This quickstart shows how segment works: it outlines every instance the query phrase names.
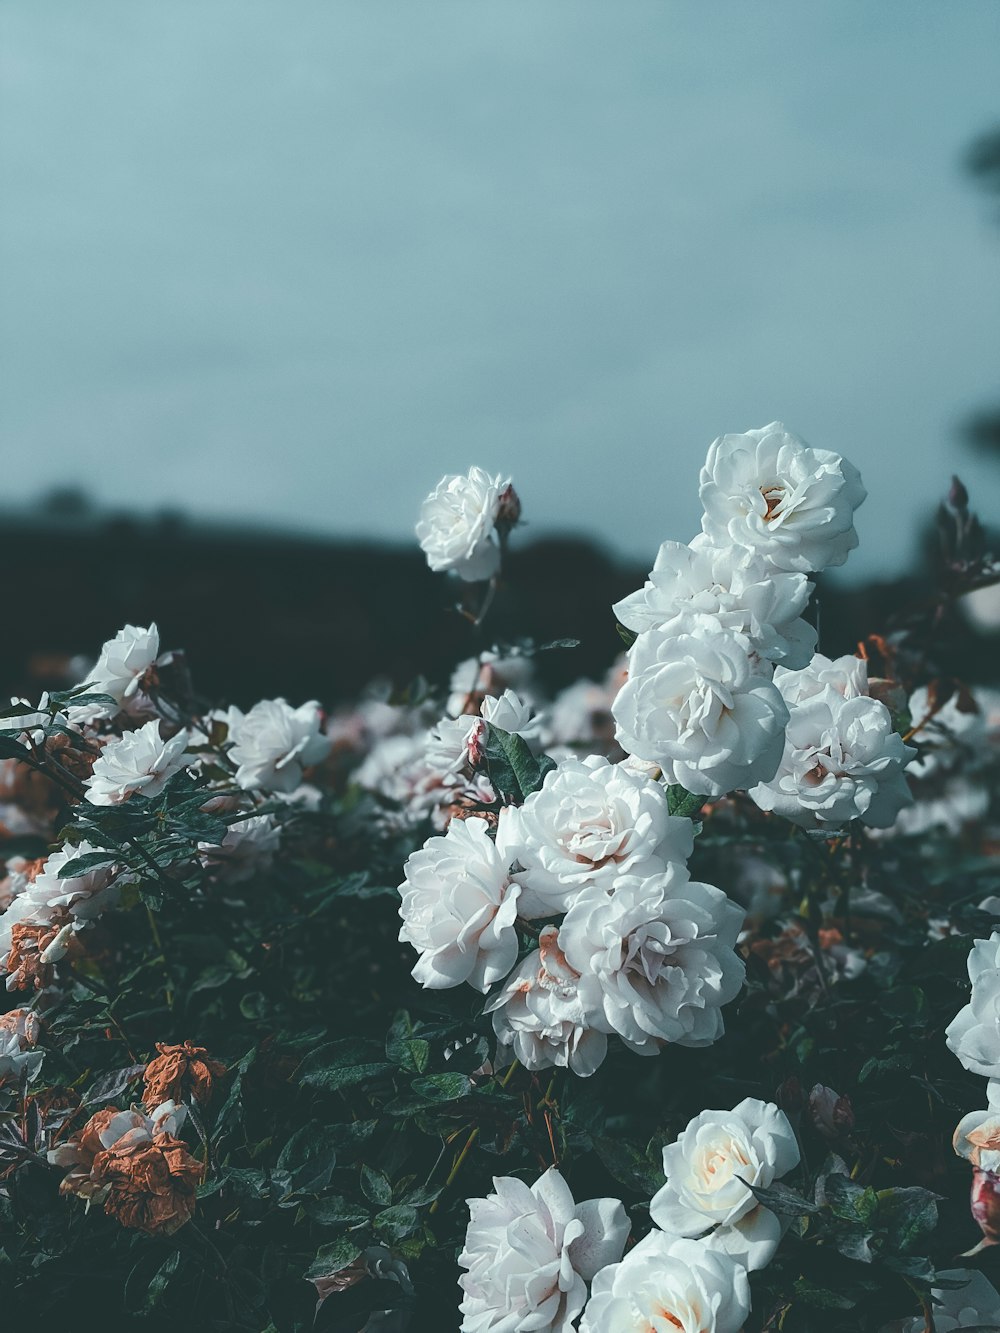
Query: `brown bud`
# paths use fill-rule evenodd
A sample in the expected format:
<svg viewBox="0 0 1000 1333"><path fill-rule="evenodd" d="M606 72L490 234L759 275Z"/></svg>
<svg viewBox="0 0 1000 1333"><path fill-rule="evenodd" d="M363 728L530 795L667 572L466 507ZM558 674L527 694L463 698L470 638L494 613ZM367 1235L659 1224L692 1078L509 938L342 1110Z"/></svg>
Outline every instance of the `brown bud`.
<svg viewBox="0 0 1000 1333"><path fill-rule="evenodd" d="M974 1168L971 1191L970 1208L973 1217L983 1234L983 1238L976 1250L997 1244L1000 1240L1000 1176L990 1171Z"/></svg>
<svg viewBox="0 0 1000 1333"><path fill-rule="evenodd" d="M496 524L499 528L511 529L520 521L521 513L521 500L511 484L499 496Z"/></svg>

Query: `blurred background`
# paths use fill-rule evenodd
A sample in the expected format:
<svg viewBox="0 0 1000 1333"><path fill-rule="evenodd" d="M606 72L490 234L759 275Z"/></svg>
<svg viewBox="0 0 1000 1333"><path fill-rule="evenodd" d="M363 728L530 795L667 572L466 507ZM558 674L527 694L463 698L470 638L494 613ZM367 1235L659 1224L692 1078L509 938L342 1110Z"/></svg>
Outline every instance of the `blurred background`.
<svg viewBox="0 0 1000 1333"><path fill-rule="evenodd" d="M58 681L68 654L91 653L124 622L160 622L165 646L186 646L202 688L244 703L265 694L342 699L377 673L442 675L469 650L468 626L449 611L454 590L425 571L411 533L420 502L442 474L477 463L514 477L526 514L494 632L582 639L564 669L572 676L601 671L619 648L609 604L641 580L662 538L688 539L698 527L697 472L713 437L780 419L814 445L842 452L860 466L870 495L857 520L862 545L823 590L822 648L844 652L931 577L934 509L957 471L986 524L1000 519L1000 15L996 1L802 0L624 0L169 0L5 0L0 7L0 514L6 570L0 688ZM1000 606L981 599L965 622L975 662L996 650Z"/></svg>

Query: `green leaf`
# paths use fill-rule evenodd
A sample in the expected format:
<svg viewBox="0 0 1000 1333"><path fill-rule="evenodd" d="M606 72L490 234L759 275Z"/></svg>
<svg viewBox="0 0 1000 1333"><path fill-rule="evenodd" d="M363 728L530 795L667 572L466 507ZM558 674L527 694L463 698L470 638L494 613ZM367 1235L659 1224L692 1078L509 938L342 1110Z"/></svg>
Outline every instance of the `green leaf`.
<svg viewBox="0 0 1000 1333"><path fill-rule="evenodd" d="M116 859L107 852L102 851L84 854L73 859L63 866L59 872L60 878L67 879L84 876L96 869L115 864Z"/></svg>
<svg viewBox="0 0 1000 1333"><path fill-rule="evenodd" d="M310 1200L304 1202L304 1209L308 1217L319 1226L350 1227L366 1221L368 1217L368 1211L359 1204L351 1202L340 1196L327 1196Z"/></svg>
<svg viewBox="0 0 1000 1333"><path fill-rule="evenodd" d="M601 1137L594 1137L593 1146L599 1158L614 1178L624 1185L647 1197L652 1195L663 1185L665 1178L659 1159L640 1151L633 1145L622 1141Z"/></svg>
<svg viewBox="0 0 1000 1333"><path fill-rule="evenodd" d="M300 1077L299 1081L304 1085L334 1091L356 1086L383 1075L392 1068L388 1063L381 1061L361 1065L327 1066L311 1070Z"/></svg>
<svg viewBox="0 0 1000 1333"><path fill-rule="evenodd" d="M635 632L625 627L617 622L616 627L617 632L627 648L630 648L635 642L638 636Z"/></svg>
<svg viewBox="0 0 1000 1333"><path fill-rule="evenodd" d="M804 1277L800 1277L794 1284L793 1292L797 1300L810 1307L822 1309L851 1309L858 1303L851 1297L829 1289L817 1286Z"/></svg>
<svg viewBox="0 0 1000 1333"><path fill-rule="evenodd" d="M468 1094L472 1087L471 1080L465 1075L457 1073L428 1075L411 1081L412 1090L429 1101L438 1102L446 1102L458 1099Z"/></svg>
<svg viewBox="0 0 1000 1333"><path fill-rule="evenodd" d="M361 1185L363 1193L372 1202L383 1207L390 1204L392 1199L392 1187L387 1177L381 1172L365 1164L361 1167Z"/></svg>
<svg viewBox="0 0 1000 1333"><path fill-rule="evenodd" d="M701 810L707 798L703 795L692 794L679 784L671 784L666 789L668 811L670 815L682 817L693 818Z"/></svg>
<svg viewBox="0 0 1000 1333"><path fill-rule="evenodd" d="M317 1252L312 1263L304 1276L308 1281L332 1275L349 1266L361 1254L362 1244L351 1237L344 1235L322 1246Z"/></svg>
<svg viewBox="0 0 1000 1333"><path fill-rule="evenodd" d="M425 1072L429 1060L430 1046L426 1040L412 1036L413 1024L407 1011L398 1011L386 1039L386 1056L392 1063L409 1072L421 1074Z"/></svg>
<svg viewBox="0 0 1000 1333"><path fill-rule="evenodd" d="M892 1249L905 1254L927 1240L936 1228L938 1219L938 1200L940 1196L924 1188L915 1186L883 1190L878 1193L878 1221L880 1229L884 1229L888 1243Z"/></svg>
<svg viewBox="0 0 1000 1333"><path fill-rule="evenodd" d="M760 1187L749 1181L744 1181L761 1204L780 1216L799 1217L818 1213L822 1211L820 1206L805 1198L781 1182L774 1182L770 1188Z"/></svg>
<svg viewBox="0 0 1000 1333"><path fill-rule="evenodd" d="M484 756L491 779L503 796L519 800L523 799L541 787L546 774L556 767L551 757L544 755L536 759L524 739L515 733L510 733L487 722Z"/></svg>
<svg viewBox="0 0 1000 1333"><path fill-rule="evenodd" d="M419 1215L416 1208L408 1205L397 1205L384 1210L375 1216L373 1224L375 1231L384 1239L390 1242L398 1241L416 1230L419 1225Z"/></svg>

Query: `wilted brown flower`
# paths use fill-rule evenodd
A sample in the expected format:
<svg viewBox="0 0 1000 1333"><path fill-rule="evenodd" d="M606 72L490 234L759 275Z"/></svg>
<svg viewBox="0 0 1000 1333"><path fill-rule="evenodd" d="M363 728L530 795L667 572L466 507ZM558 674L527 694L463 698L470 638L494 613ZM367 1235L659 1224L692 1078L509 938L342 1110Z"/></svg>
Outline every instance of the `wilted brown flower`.
<svg viewBox="0 0 1000 1333"><path fill-rule="evenodd" d="M32 1047L37 1045L40 1037L42 1023L38 1014L30 1009L16 1008L0 1016L0 1032L12 1032L17 1034L25 1046Z"/></svg>
<svg viewBox="0 0 1000 1333"><path fill-rule="evenodd" d="M141 1230L150 1234L170 1235L190 1220L195 1208L197 1188L203 1176L204 1165L193 1158L184 1142L168 1134L158 1134L150 1140L127 1143L122 1147L115 1146L98 1154L93 1164L91 1176L97 1188L103 1192L103 1208L124 1226Z"/></svg>
<svg viewBox="0 0 1000 1333"><path fill-rule="evenodd" d="M5 965L7 990L41 989L50 983L53 973L52 962L47 962L43 957L45 950L55 941L69 917L57 917L46 923L19 922L14 924L11 931L11 945ZM69 934L66 942L67 950L78 946L75 935Z"/></svg>
<svg viewBox="0 0 1000 1333"><path fill-rule="evenodd" d="M51 1165L70 1168L60 1185L60 1192L76 1194L85 1199L92 1198L98 1187L92 1176L92 1170L95 1159L104 1149L100 1136L107 1128L113 1118L121 1113L114 1107L109 1107L95 1113L75 1136L49 1151L48 1158Z"/></svg>
<svg viewBox="0 0 1000 1333"><path fill-rule="evenodd" d="M214 1080L224 1074L226 1066L208 1055L206 1048L193 1045L189 1040L177 1045L155 1043L159 1055L147 1065L144 1075L145 1084L143 1101L150 1108L168 1100L179 1101L192 1098L199 1103L207 1102L211 1097Z"/></svg>

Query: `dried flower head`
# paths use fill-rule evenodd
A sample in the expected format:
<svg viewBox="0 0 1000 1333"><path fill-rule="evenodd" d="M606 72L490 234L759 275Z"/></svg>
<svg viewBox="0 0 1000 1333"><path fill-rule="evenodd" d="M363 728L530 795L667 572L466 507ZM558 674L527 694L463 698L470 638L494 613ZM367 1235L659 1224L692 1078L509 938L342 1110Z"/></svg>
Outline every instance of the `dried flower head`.
<svg viewBox="0 0 1000 1333"><path fill-rule="evenodd" d="M210 1056L205 1048L193 1045L189 1040L177 1045L155 1043L159 1054L147 1065L144 1075L144 1101L146 1105L154 1106L168 1100L178 1101L192 1099L203 1104L210 1099L215 1079L225 1073L225 1066Z"/></svg>

